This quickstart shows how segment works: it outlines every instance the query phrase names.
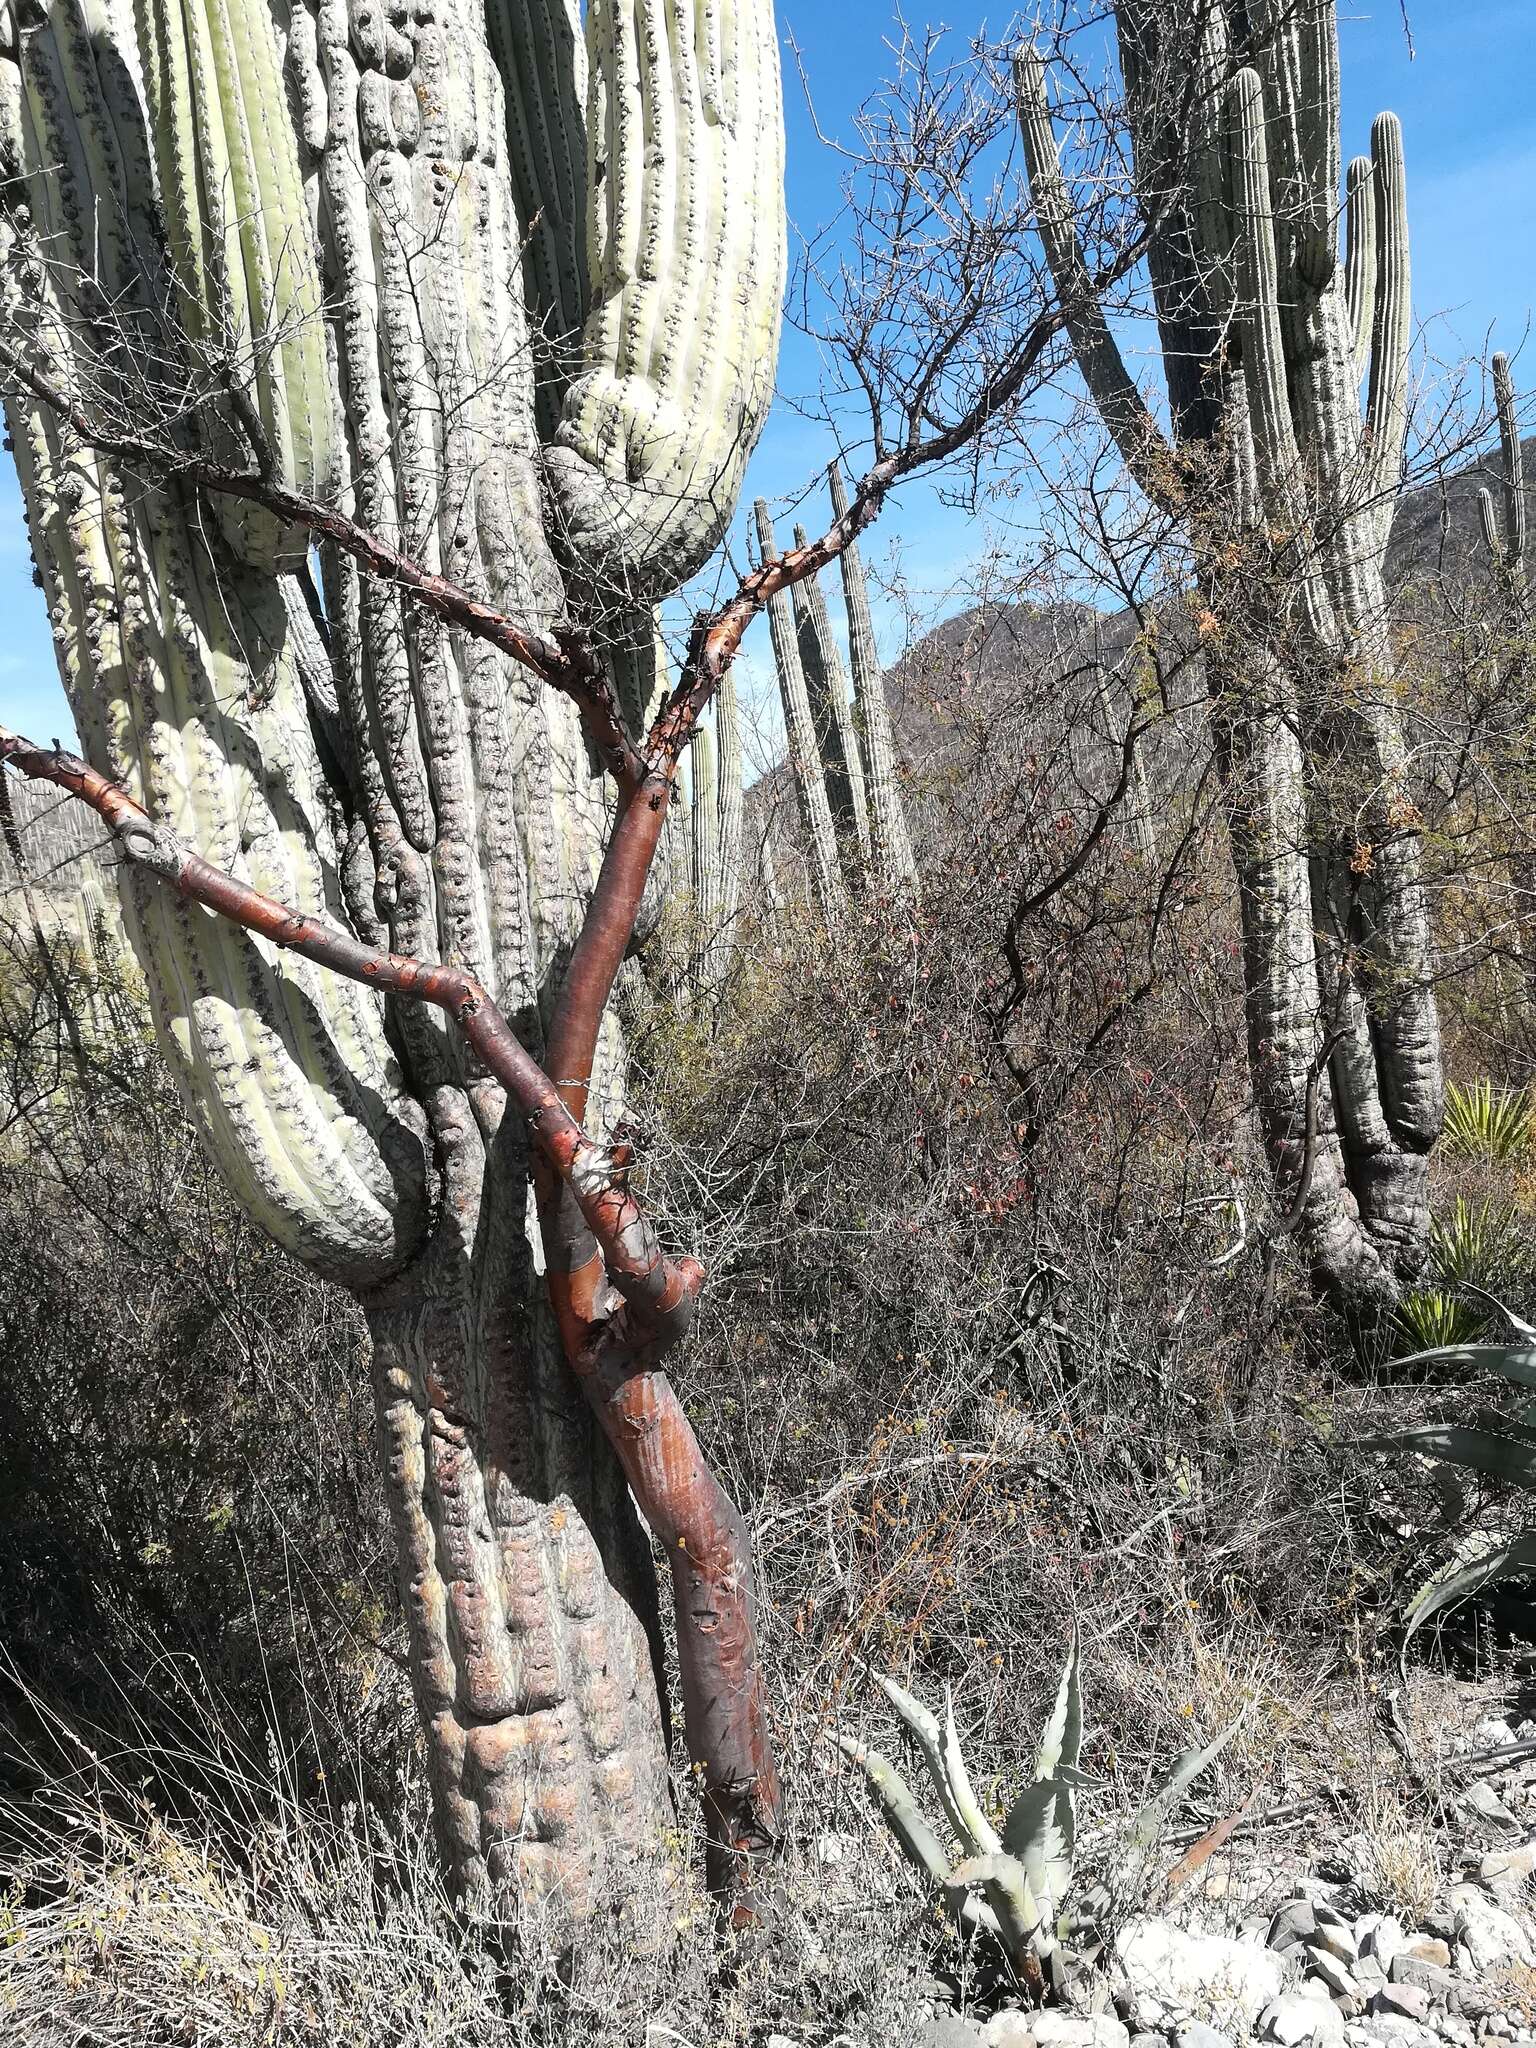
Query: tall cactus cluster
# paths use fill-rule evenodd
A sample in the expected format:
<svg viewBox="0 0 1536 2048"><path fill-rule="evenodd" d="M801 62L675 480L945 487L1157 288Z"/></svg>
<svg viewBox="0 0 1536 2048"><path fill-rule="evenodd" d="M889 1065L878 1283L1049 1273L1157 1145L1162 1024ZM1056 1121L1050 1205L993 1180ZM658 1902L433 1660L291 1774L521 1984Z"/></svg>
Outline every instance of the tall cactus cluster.
<svg viewBox="0 0 1536 2048"><path fill-rule="evenodd" d="M1333 0L1119 0L1114 10L1137 189L1146 202L1148 257L1172 433L1165 430L1128 372L1091 275L1054 132L1044 59L1031 47L1015 61L1018 110L1035 217L1085 382L1136 483L1184 537L1192 556L1242 914L1250 1072L1275 1183L1323 1288L1346 1311L1373 1321L1426 1256L1426 1157L1441 1127L1442 1087L1431 951L1383 575L1387 537L1400 484L1408 406L1409 276L1406 194L1400 126L1390 113L1375 120L1370 155L1341 166L1337 32Z"/></svg>
<svg viewBox="0 0 1536 2048"><path fill-rule="evenodd" d="M1490 563L1517 610L1524 614L1530 598L1527 546L1527 511L1520 423L1510 361L1506 353L1494 352L1490 366L1500 444L1500 492L1497 504L1492 491L1485 487L1478 494L1480 524Z"/></svg>
<svg viewBox="0 0 1536 2048"><path fill-rule="evenodd" d="M784 265L780 83L770 0L589 0L584 29L574 0L4 0L0 38L0 342L70 402L64 411L2 375L36 560L84 750L158 819L258 890L399 953L454 963L480 979L537 1053L555 965L577 930L601 849L607 802L571 706L487 642L452 630L303 526L105 453L92 422L337 505L373 534L536 632L596 637L627 704L645 696L650 607L698 566L724 530L772 391ZM368 1313L415 1673L443 1843L468 1892L582 1905L653 1834L663 1777L651 1568L617 1469L567 1380L527 1221L526 1147L496 1085L442 1020L299 961L140 878L125 909L172 1064L230 1184L271 1236L359 1292ZM612 1100L623 1052L610 1025L594 1102ZM717 825L721 854L739 839L739 806Z"/></svg>
<svg viewBox="0 0 1536 2048"><path fill-rule="evenodd" d="M770 633L788 745L788 761L797 796L812 891L819 913L835 925L850 894L870 885L895 894L916 886L916 862L897 778L894 734L877 653L865 571L856 540L838 556L848 625L852 689L818 576L807 578L769 600ZM777 560L778 550L768 506L760 499L755 506L756 532L763 561ZM828 470L833 519L844 520L849 507L840 467L835 461ZM804 548L808 536L796 525L793 545ZM765 893L777 893L771 870L764 877Z"/></svg>

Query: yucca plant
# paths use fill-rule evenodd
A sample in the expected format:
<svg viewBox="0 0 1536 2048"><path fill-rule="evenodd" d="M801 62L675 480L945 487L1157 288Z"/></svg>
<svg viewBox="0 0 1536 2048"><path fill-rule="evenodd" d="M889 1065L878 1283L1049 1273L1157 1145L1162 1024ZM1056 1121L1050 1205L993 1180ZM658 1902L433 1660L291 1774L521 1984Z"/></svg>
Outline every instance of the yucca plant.
<svg viewBox="0 0 1536 2048"><path fill-rule="evenodd" d="M1443 1466L1500 1481L1536 1496L1536 1403L1527 1402L1513 1409L1477 1408L1466 1423L1436 1422L1360 1439L1357 1449L1424 1456ZM1536 1573L1536 1532L1472 1530L1458 1542L1452 1554L1415 1588L1405 1608L1403 1650L1428 1621L1494 1583ZM1521 1388L1536 1389L1536 1327L1476 1288L1469 1288L1503 1319L1510 1333L1506 1339L1436 1345L1401 1362L1490 1372Z"/></svg>
<svg viewBox="0 0 1536 2048"><path fill-rule="evenodd" d="M903 1776L887 1758L854 1737L836 1734L836 1743L864 1772L898 1845L961 1931L995 1943L1013 1976L1040 1997L1066 1986L1062 1940L1075 1921L1066 1904L1074 1876L1076 1835L1075 1791L1088 1782L1078 1768L1083 1732L1079 1641L1075 1633L1053 1707L1037 1748L1032 1774L997 1825L976 1797L956 1729L952 1695L947 1687L944 1723L894 1679L871 1673L915 1741L950 1833L960 1847L957 1859L948 1853ZM1208 1746L1182 1754L1136 1819L1133 1844L1143 1850L1152 1847L1176 1801L1233 1737L1235 1724Z"/></svg>
<svg viewBox="0 0 1536 2048"><path fill-rule="evenodd" d="M1533 1127L1533 1107L1527 1092L1496 1089L1488 1078L1481 1078L1465 1086L1453 1083L1447 1087L1443 1141L1446 1151L1503 1165L1523 1156L1530 1150Z"/></svg>
<svg viewBox="0 0 1536 2048"><path fill-rule="evenodd" d="M1485 1294L1500 1294L1530 1263L1519 1221L1510 1207L1487 1199L1475 1204L1458 1195L1449 1216L1435 1219L1431 1233L1431 1253L1437 1279L1448 1288L1469 1286Z"/></svg>
<svg viewBox="0 0 1536 2048"><path fill-rule="evenodd" d="M1439 1348L1467 1344L1479 1336L1485 1324L1485 1318L1450 1289L1436 1286L1415 1289L1404 1296L1396 1311L1402 1349L1417 1355Z"/></svg>

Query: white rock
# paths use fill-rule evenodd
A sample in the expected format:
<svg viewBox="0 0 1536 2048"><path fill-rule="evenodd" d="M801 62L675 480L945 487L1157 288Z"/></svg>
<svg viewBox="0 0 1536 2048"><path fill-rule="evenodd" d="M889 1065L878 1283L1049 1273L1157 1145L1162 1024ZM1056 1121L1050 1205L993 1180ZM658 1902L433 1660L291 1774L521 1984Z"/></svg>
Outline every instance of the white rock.
<svg viewBox="0 0 1536 2048"><path fill-rule="evenodd" d="M1511 1961L1529 1965L1536 1960L1529 1938L1518 1920L1510 1913L1496 1904L1476 1885L1463 1884L1451 1888L1449 1905L1456 1916L1456 1931L1478 1971L1485 1971Z"/></svg>
<svg viewBox="0 0 1536 2048"><path fill-rule="evenodd" d="M1261 2038L1280 2044L1280 2048L1299 2048L1299 2044L1311 2042L1318 2048L1343 2048L1345 2033L1343 2019L1326 1997L1310 1996L1304 1986L1278 1997L1263 2013L1260 2023Z"/></svg>
<svg viewBox="0 0 1536 2048"><path fill-rule="evenodd" d="M1033 2024L1039 2015L1010 2011L995 2014L988 2022L980 2037L986 2048L1030 2048L1033 2041Z"/></svg>
<svg viewBox="0 0 1536 2048"><path fill-rule="evenodd" d="M1480 1883L1502 1897L1517 1896L1536 1870L1536 1837L1525 1842L1492 1851L1483 1858L1478 1874Z"/></svg>
<svg viewBox="0 0 1536 2048"><path fill-rule="evenodd" d="M1360 1986L1351 1971L1334 1955L1327 1951L1313 1947L1309 1953L1309 1973L1323 1984L1334 1998L1342 2000L1357 1999L1360 1995Z"/></svg>
<svg viewBox="0 0 1536 2048"><path fill-rule="evenodd" d="M1129 2048L1129 2031L1118 2019L1106 2014L1079 2014L1049 2010L1028 2015L1028 2031L1038 2048ZM991 2037L988 2033L985 2038L991 2045Z"/></svg>
<svg viewBox="0 0 1536 2048"><path fill-rule="evenodd" d="M1176 2030L1173 2035L1173 2048L1233 2048L1229 2037L1213 2027L1198 2021L1192 2021Z"/></svg>
<svg viewBox="0 0 1536 2048"><path fill-rule="evenodd" d="M1471 1731L1474 1749L1492 1749L1506 1746L1516 1739L1515 1735L1506 1719L1490 1716L1480 1720Z"/></svg>
<svg viewBox="0 0 1536 2048"><path fill-rule="evenodd" d="M1115 1937L1115 1951L1139 2006L1144 1999L1218 2022L1241 2019L1248 2028L1264 2008L1279 1997L1286 1973L1282 1957L1255 1943L1241 1942L1222 1935L1189 1933L1155 1918L1131 1920Z"/></svg>
<svg viewBox="0 0 1536 2048"><path fill-rule="evenodd" d="M1407 1944L1407 1935L1399 1920L1391 1914L1374 1914L1366 1916L1356 1923L1355 1934L1359 1953L1364 1956L1372 1956L1388 1973L1394 1957L1402 1952Z"/></svg>

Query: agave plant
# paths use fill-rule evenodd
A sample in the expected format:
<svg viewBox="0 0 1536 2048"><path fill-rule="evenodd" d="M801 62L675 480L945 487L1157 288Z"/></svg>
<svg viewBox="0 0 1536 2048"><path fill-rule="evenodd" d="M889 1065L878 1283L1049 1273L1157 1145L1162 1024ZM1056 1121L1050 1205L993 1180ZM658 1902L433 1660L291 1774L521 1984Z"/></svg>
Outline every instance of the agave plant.
<svg viewBox="0 0 1536 2048"><path fill-rule="evenodd" d="M1530 1149L1533 1131L1533 1107L1527 1092L1496 1089L1488 1078L1481 1078L1467 1085L1452 1084L1447 1087L1443 1141L1447 1151L1503 1164L1525 1155Z"/></svg>
<svg viewBox="0 0 1536 2048"><path fill-rule="evenodd" d="M914 1739L959 1854L952 1858L902 1775L888 1759L854 1737L838 1734L835 1742L863 1770L897 1844L961 1930L995 1943L1014 1976L1040 1996L1065 1985L1062 1940L1073 1920L1066 1906L1074 1875L1076 1838L1075 1791L1087 1782L1078 1767L1083 1733L1079 1640L1075 1632L1054 1704L1036 1751L1033 1773L998 1824L986 1813L975 1793L957 1733L951 1692L947 1689L944 1722L892 1678L871 1673ZM1231 1740L1236 1723L1209 1745L1183 1754L1140 1812L1134 1826L1134 1845L1151 1848L1179 1797Z"/></svg>
<svg viewBox="0 0 1536 2048"><path fill-rule="evenodd" d="M1436 1422L1360 1439L1357 1449L1425 1456L1443 1467L1503 1482L1536 1496L1536 1403L1528 1402L1512 1409L1478 1408L1466 1423ZM1497 1582L1536 1573L1536 1531L1505 1533L1475 1529L1459 1541L1451 1556L1416 1587L1405 1608L1403 1650L1430 1619ZM1505 1321L1510 1335L1504 1339L1438 1345L1412 1355L1401 1363L1491 1372L1518 1387L1536 1390L1536 1327L1475 1287L1468 1287Z"/></svg>

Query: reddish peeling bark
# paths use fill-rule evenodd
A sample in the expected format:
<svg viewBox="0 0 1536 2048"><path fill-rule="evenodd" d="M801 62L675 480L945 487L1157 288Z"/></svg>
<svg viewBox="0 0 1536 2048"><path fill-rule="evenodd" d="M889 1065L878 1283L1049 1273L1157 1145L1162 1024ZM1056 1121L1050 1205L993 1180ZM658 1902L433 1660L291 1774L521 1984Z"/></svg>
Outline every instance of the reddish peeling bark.
<svg viewBox="0 0 1536 2048"><path fill-rule="evenodd" d="M557 1014L560 1088L520 1042L482 986L462 970L389 954L276 902L217 868L161 827L120 787L66 751L40 749L0 726L0 761L80 797L105 820L125 858L159 875L182 895L321 965L402 998L432 1003L445 1012L523 1113L535 1143L551 1293L569 1361L615 1450L641 1512L667 1554L677 1607L678 1649L689 1753L704 1779L711 1888L732 1899L738 1923L755 1912L755 1872L777 1843L780 1792L755 1644L753 1575L743 1519L708 1467L691 1426L659 1362L688 1330L704 1275L696 1259L669 1259L627 1179L627 1154L598 1145L581 1125L600 1018L636 914L671 792L671 775L651 776L620 813L578 956L581 965Z"/></svg>

